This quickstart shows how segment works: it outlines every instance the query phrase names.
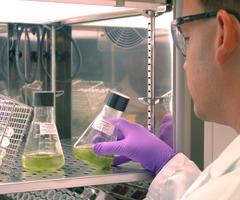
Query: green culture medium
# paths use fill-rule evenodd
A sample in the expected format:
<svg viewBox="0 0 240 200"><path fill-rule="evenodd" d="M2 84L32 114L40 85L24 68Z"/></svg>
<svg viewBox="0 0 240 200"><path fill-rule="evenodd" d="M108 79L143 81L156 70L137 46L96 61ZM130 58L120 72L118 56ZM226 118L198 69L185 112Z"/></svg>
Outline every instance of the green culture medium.
<svg viewBox="0 0 240 200"><path fill-rule="evenodd" d="M56 154L38 153L31 153L33 154L29 154L23 155L22 163L25 168L29 170L38 172L42 172L46 171L51 172L55 171L61 168L64 164L64 158L62 154Z"/></svg>
<svg viewBox="0 0 240 200"><path fill-rule="evenodd" d="M111 167L113 159L113 156L99 156L95 154L92 150L91 146L89 145L80 145L82 146L77 146L73 148L73 153L76 158L85 162L91 165L93 165L97 167L97 168L106 169Z"/></svg>

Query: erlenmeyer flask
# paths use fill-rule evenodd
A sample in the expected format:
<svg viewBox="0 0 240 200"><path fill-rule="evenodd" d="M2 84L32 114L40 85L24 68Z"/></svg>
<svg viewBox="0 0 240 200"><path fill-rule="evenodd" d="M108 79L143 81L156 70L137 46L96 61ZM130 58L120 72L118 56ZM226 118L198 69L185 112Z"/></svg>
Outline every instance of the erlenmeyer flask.
<svg viewBox="0 0 240 200"><path fill-rule="evenodd" d="M25 168L34 171L42 172L43 171L56 171L64 165L64 157L60 141L55 123L53 106L54 104L54 93L47 91L37 91L33 93L34 117L31 126L27 139L22 159L22 163Z"/></svg>
<svg viewBox="0 0 240 200"><path fill-rule="evenodd" d="M100 113L89 126L82 134L74 145L73 152L76 158L83 161L87 163L103 169L109 168L112 164L113 156L97 156L92 150L92 144L99 142L112 141L116 140L116 137L112 135L115 127L108 121L109 118L114 117L120 117L126 108L130 98L123 94L116 91L110 90L105 100L105 105Z"/></svg>

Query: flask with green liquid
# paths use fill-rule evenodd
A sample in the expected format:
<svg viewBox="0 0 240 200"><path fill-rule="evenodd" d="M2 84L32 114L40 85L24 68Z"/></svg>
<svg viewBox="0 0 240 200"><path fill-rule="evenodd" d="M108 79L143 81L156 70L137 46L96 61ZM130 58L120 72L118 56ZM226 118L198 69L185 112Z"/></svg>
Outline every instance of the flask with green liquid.
<svg viewBox="0 0 240 200"><path fill-rule="evenodd" d="M114 117L120 117L126 108L130 98L122 93L112 90L110 90L105 100L105 104L102 110L99 114L89 126L81 135L77 141L74 145L73 149L73 153L77 159L81 160L85 162L98 168L105 169L109 168L112 164L113 156L98 156L92 151L92 147L93 143L109 141L113 141L117 139L116 137L112 135L115 127L108 120L109 118Z"/></svg>
<svg viewBox="0 0 240 200"><path fill-rule="evenodd" d="M31 126L27 139L23 155L22 160L23 167L31 171L40 172L51 172L55 171L59 169L63 166L65 161L64 156L57 129L55 123L54 108L53 110L54 100L54 93L47 91L37 91L33 93L34 117Z"/></svg>

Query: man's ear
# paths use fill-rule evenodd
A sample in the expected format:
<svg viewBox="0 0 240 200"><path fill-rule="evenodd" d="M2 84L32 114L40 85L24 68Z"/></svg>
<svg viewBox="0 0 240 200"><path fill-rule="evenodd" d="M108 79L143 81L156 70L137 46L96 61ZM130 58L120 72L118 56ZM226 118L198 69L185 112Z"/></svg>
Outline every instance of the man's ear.
<svg viewBox="0 0 240 200"><path fill-rule="evenodd" d="M239 30L239 23L234 16L228 13L224 10L220 10L218 13L216 18L217 22L217 40L216 55L217 61L221 64L222 64L226 61L236 48L238 45L240 39Z"/></svg>

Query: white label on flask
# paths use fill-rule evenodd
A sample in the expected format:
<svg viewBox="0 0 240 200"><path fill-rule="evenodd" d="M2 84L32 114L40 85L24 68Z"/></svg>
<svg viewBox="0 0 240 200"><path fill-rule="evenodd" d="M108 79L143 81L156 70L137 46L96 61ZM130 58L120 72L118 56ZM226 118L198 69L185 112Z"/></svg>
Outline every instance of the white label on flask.
<svg viewBox="0 0 240 200"><path fill-rule="evenodd" d="M57 133L57 131L56 127L54 123L40 123L40 135L52 135Z"/></svg>
<svg viewBox="0 0 240 200"><path fill-rule="evenodd" d="M92 127L93 128L98 131L99 131L108 135L111 135L113 132L115 127L113 126L115 125L113 125L104 119L99 117L99 118L96 119L93 124Z"/></svg>

